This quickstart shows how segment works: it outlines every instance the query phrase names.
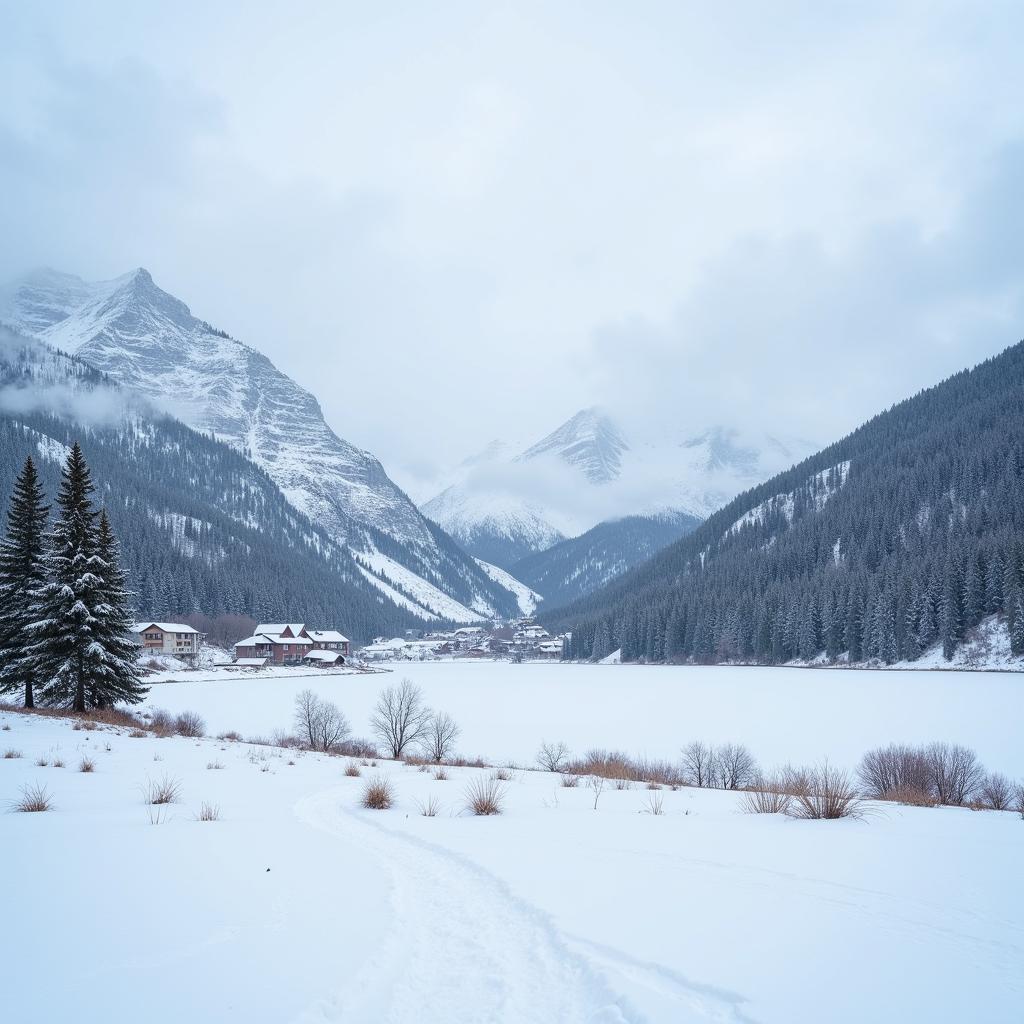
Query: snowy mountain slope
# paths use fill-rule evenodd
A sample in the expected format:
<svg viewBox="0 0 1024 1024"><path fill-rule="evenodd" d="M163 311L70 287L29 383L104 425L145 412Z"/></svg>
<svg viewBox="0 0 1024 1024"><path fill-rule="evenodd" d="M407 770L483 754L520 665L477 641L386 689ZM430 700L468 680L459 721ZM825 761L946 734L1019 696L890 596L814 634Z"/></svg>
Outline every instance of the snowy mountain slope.
<svg viewBox="0 0 1024 1024"><path fill-rule="evenodd" d="M187 424L230 444L266 472L294 506L356 552L370 547L376 530L398 543L391 555L458 603L488 615L493 610L515 612L515 596L501 589L457 546L438 542L437 533L371 454L344 441L327 425L316 399L279 370L265 356L193 316L185 304L156 286L148 272L141 268L111 281L91 282L49 270L36 272L7 290L0 300L0 322L76 355L120 383L148 397Z"/></svg>
<svg viewBox="0 0 1024 1024"><path fill-rule="evenodd" d="M528 616L532 615L544 597L518 580L511 574L497 566L486 562L478 558L477 563L489 576L506 589L510 590L517 595L520 610L523 615Z"/></svg>
<svg viewBox="0 0 1024 1024"><path fill-rule="evenodd" d="M746 437L720 426L696 432L673 426L668 428L637 424L627 432L607 411L590 409L581 411L542 440L523 449L495 443L463 464L443 491L424 505L422 510L479 557L509 569L518 561L550 548L566 538L577 537L600 523L635 515L650 517L666 513L705 518L729 499L804 456L812 446L801 441L782 442L770 436Z"/></svg>

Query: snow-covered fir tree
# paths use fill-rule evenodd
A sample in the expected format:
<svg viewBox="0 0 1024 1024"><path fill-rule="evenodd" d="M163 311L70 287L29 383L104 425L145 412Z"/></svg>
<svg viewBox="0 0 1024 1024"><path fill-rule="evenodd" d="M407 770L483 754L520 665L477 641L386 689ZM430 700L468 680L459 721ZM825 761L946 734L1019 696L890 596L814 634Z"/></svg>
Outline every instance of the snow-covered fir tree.
<svg viewBox="0 0 1024 1024"><path fill-rule="evenodd" d="M40 588L44 581L44 537L49 509L33 461L29 455L15 483L8 513L7 534L0 547L0 692L23 694L24 707L35 707L35 689L39 678L24 658L24 649L29 638L27 629L33 618L29 596Z"/></svg>

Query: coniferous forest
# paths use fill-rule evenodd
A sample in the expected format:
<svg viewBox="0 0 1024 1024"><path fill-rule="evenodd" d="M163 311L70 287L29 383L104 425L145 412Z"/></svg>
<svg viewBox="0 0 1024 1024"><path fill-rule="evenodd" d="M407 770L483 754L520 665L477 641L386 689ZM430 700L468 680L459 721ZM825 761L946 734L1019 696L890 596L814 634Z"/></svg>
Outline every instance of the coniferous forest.
<svg viewBox="0 0 1024 1024"><path fill-rule="evenodd" d="M780 663L795 659L911 661L937 642L950 659L968 631L988 615L1004 616L1014 653L1024 653L1024 342L889 409L830 447L732 501L689 535L602 590L545 618L548 627L573 631L566 658L600 658L620 648L623 660Z"/></svg>

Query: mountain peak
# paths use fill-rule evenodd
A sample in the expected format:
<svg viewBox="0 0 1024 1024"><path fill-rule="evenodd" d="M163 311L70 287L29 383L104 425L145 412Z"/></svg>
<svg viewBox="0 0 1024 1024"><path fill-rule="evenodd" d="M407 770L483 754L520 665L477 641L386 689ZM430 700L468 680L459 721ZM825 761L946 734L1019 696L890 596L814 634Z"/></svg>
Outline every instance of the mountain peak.
<svg viewBox="0 0 1024 1024"><path fill-rule="evenodd" d="M580 411L546 437L522 454L522 461L553 453L567 463L579 469L594 483L606 483L616 479L620 474L622 454L630 448L616 423L599 407L591 407Z"/></svg>

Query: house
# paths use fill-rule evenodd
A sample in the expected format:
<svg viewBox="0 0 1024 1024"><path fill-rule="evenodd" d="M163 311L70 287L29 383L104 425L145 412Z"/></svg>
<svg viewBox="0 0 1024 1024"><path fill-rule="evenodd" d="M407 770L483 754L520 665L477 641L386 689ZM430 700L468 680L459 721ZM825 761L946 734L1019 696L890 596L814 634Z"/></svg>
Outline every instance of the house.
<svg viewBox="0 0 1024 1024"><path fill-rule="evenodd" d="M337 667L345 664L345 656L339 651L319 649L314 649L306 653L303 657L303 664L310 664L316 667L328 668L333 667Z"/></svg>
<svg viewBox="0 0 1024 1024"><path fill-rule="evenodd" d="M202 634L188 624L165 622L141 622L133 624L132 631L144 653L167 654L184 658L193 658L198 655Z"/></svg>
<svg viewBox="0 0 1024 1024"><path fill-rule="evenodd" d="M253 635L237 642L235 648L236 663L262 657L273 664L292 665L302 663L311 652L324 652L335 656L327 659L317 658L308 663L322 665L344 663L350 652L350 641L338 631L308 629L304 623L261 623L256 628Z"/></svg>

